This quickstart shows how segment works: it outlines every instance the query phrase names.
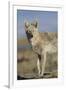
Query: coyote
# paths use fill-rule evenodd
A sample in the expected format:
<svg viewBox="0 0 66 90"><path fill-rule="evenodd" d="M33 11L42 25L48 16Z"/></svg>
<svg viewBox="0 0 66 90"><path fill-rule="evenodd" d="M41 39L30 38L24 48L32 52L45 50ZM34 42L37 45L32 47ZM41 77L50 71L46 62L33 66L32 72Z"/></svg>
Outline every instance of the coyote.
<svg viewBox="0 0 66 90"><path fill-rule="evenodd" d="M56 52L57 49L56 46L54 46L52 42L47 41L45 37L43 39L41 36L38 30L38 22L36 21L37 22L28 23L30 22L25 22L25 29L27 37L29 42L32 46L33 51L38 55L37 65L38 73L38 74L40 77L44 75L45 71L46 61L46 56L47 52L52 53L52 52Z"/></svg>

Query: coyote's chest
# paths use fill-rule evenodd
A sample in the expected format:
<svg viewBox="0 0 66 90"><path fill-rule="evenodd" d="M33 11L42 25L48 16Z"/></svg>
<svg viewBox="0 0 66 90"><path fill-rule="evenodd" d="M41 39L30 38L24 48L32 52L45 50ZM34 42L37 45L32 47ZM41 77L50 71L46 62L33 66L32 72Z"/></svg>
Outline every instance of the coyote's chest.
<svg viewBox="0 0 66 90"><path fill-rule="evenodd" d="M37 37L38 36L34 37L30 40L32 47L32 48L34 51L35 52L39 54L41 54L43 49L43 46L42 41L40 37L41 36Z"/></svg>

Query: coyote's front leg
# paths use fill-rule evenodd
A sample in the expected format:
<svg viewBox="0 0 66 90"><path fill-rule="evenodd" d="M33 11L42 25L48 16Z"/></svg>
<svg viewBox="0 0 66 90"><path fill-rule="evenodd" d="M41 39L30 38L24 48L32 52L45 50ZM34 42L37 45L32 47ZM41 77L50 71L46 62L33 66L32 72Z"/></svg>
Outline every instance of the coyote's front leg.
<svg viewBox="0 0 66 90"><path fill-rule="evenodd" d="M41 57L41 75L42 77L45 72L46 60L46 52L44 52Z"/></svg>
<svg viewBox="0 0 66 90"><path fill-rule="evenodd" d="M40 78L41 74L41 54L38 54L37 66L38 71L38 75Z"/></svg>
<svg viewBox="0 0 66 90"><path fill-rule="evenodd" d="M40 77L41 71L40 64L40 60L38 58L37 63L38 74Z"/></svg>

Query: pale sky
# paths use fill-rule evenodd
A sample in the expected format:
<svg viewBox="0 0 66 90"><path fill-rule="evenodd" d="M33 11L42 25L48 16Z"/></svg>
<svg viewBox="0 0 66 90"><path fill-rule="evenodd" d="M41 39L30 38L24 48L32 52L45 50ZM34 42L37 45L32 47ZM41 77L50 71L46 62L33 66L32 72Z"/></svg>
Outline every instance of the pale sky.
<svg viewBox="0 0 66 90"><path fill-rule="evenodd" d="M42 32L47 32L45 31L50 32L57 32L58 28L58 12L54 11L36 11L32 10L34 11L28 10L17 10L17 34L18 38L22 38L20 37L26 36L24 28L24 21L27 20L31 22L32 21L33 21L37 20L39 25L39 31Z"/></svg>

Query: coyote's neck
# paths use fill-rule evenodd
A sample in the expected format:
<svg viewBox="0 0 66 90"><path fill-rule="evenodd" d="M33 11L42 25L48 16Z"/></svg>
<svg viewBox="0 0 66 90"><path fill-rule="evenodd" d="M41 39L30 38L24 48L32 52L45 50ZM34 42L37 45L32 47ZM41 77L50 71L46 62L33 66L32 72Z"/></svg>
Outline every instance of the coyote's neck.
<svg viewBox="0 0 66 90"><path fill-rule="evenodd" d="M37 31L33 33L33 38L37 39L40 38L40 35L38 31Z"/></svg>
<svg viewBox="0 0 66 90"><path fill-rule="evenodd" d="M31 42L32 46L40 45L40 43L42 43L41 45L45 45L43 44L45 42L42 40L40 35L39 32L35 32L35 35L34 33L32 40L31 38Z"/></svg>

